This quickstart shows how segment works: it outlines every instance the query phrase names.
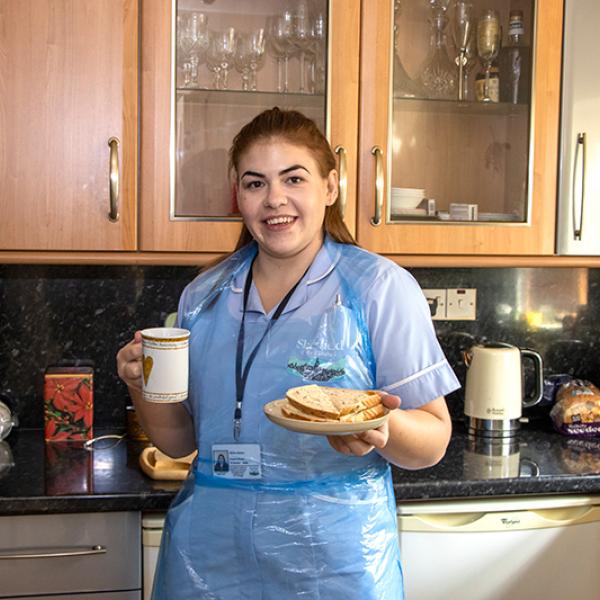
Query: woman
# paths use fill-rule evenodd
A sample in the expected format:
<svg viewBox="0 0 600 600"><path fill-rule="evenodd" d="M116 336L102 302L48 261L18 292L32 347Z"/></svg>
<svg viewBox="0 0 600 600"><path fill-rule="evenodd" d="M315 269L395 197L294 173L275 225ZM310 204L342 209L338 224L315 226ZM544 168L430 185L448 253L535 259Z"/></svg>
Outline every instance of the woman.
<svg viewBox="0 0 600 600"><path fill-rule="evenodd" d="M214 471L217 472L226 472L229 470L229 466L225 459L225 455L221 453L219 453L216 461L214 467Z"/></svg>
<svg viewBox="0 0 600 600"><path fill-rule="evenodd" d="M437 342L425 299L413 277L394 263L356 247L341 218L337 205L338 179L332 149L313 122L299 113L275 108L256 116L235 138L229 155L244 227L237 252L196 278L183 292L178 311L179 324L191 330L190 357L190 396L185 403L161 407L141 400L140 333L118 353L118 372L128 386L145 430L159 448L174 457L199 449L193 472L170 508L154 586L154 598L267 599L296 598L397 600L403 596L390 463L410 469L432 465L442 459L452 428L443 396L459 386ZM384 390L383 402L392 410L387 424L359 435L323 437L293 433L268 422L261 409L265 403L284 396L287 388L312 383L341 387ZM230 477L215 476L211 456L220 451L229 451Z"/></svg>

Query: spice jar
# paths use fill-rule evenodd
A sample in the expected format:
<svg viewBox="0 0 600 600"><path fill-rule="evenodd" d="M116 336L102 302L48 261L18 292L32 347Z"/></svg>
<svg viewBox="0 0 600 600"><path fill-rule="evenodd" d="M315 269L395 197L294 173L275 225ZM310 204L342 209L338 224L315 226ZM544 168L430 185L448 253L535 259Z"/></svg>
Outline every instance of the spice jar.
<svg viewBox="0 0 600 600"><path fill-rule="evenodd" d="M128 435L131 440L140 441L150 441L147 435L141 426L137 418L137 415L134 406L126 406L127 416L127 431Z"/></svg>

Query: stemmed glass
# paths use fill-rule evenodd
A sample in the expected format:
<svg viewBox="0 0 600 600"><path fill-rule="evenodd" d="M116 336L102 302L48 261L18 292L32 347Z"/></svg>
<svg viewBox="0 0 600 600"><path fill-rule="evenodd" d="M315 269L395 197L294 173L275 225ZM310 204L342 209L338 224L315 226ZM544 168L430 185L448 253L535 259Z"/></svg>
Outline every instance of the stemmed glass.
<svg viewBox="0 0 600 600"><path fill-rule="evenodd" d="M184 82L184 86L198 85L198 66L205 58L209 42L207 18L204 13L193 12L186 19L182 17L178 19L178 45L182 55L183 62Z"/></svg>
<svg viewBox="0 0 600 600"><path fill-rule="evenodd" d="M210 43L207 56L207 62L209 67L215 74L214 85L215 89L228 89L228 74L234 62L236 46L236 33L234 27L230 27L222 31L217 31L211 32L210 39Z"/></svg>
<svg viewBox="0 0 600 600"><path fill-rule="evenodd" d="M443 14L446 12L450 0L424 0L430 7L434 15Z"/></svg>
<svg viewBox="0 0 600 600"><path fill-rule="evenodd" d="M315 18L312 25L310 38L311 42L307 51L310 57L310 93L323 93L325 88L325 75L326 71L325 56L327 29L325 16L320 12Z"/></svg>
<svg viewBox="0 0 600 600"><path fill-rule="evenodd" d="M458 100L464 100L465 93L464 86L464 69L467 62L466 51L473 34L473 5L469 2L462 0L456 0L454 6L453 38L455 47L459 51L455 61L458 67L459 84L458 89Z"/></svg>
<svg viewBox="0 0 600 600"><path fill-rule="evenodd" d="M477 51L485 70L484 90L482 102L492 102L489 93L489 82L491 66L492 63L499 53L501 37L500 24L498 12L492 9L485 11L478 23L477 30Z"/></svg>
<svg viewBox="0 0 600 600"><path fill-rule="evenodd" d="M462 82L463 100L465 101L469 100L469 92L468 81L470 72L477 59L477 53L475 36L471 36L466 46L465 50L462 74L463 78Z"/></svg>
<svg viewBox="0 0 600 600"><path fill-rule="evenodd" d="M257 88L256 75L257 71L264 63L264 58L266 41L264 28L259 28L249 34L248 38L249 42L249 56L250 78L250 89L255 92Z"/></svg>
<svg viewBox="0 0 600 600"><path fill-rule="evenodd" d="M283 13L268 18L267 22L268 40L269 41L268 48L270 53L276 58L278 67L278 84L277 91L280 93L288 93L288 64L292 49L291 43L292 33L292 14L289 10Z"/></svg>
<svg viewBox="0 0 600 600"><path fill-rule="evenodd" d="M249 34L239 34L237 40L234 61L236 70L241 73L242 90L246 91L250 89L250 55L251 51L250 47L251 43Z"/></svg>
<svg viewBox="0 0 600 600"><path fill-rule="evenodd" d="M309 49L311 45L312 29L307 4L302 0L300 0L295 13L293 14L292 41L294 47L298 50L299 56L300 81L299 90L303 94L306 90L306 78L305 61L306 53Z"/></svg>
<svg viewBox="0 0 600 600"><path fill-rule="evenodd" d="M214 39L213 33L211 31L210 36L209 46L206 59L207 63L207 67L213 74L213 89L220 89L221 85L221 61L217 45Z"/></svg>

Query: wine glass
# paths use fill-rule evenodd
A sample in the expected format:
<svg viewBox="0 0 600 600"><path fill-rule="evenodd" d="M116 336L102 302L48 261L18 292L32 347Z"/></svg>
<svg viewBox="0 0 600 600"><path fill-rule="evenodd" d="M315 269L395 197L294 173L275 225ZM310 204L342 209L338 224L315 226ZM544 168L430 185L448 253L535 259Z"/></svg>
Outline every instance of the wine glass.
<svg viewBox="0 0 600 600"><path fill-rule="evenodd" d="M462 75L463 77L462 89L463 95L463 100L465 101L469 100L469 95L470 97L468 82L470 72L477 59L477 52L475 36L472 35L465 49L463 67Z"/></svg>
<svg viewBox="0 0 600 600"><path fill-rule="evenodd" d="M221 58L218 50L218 46L215 41L213 32L210 32L209 41L209 45L206 58L207 67L213 74L213 89L220 89L221 85Z"/></svg>
<svg viewBox="0 0 600 600"><path fill-rule="evenodd" d="M269 41L268 48L270 53L276 58L278 67L278 85L277 89L279 93L288 93L288 64L292 49L291 45L292 29L292 14L289 10L283 13L269 17L267 21L268 41Z"/></svg>
<svg viewBox="0 0 600 600"><path fill-rule="evenodd" d="M325 63L326 53L327 22L325 17L322 13L318 13L314 19L311 30L311 43L308 49L310 57L310 93L323 93L325 88L325 81L326 67Z"/></svg>
<svg viewBox="0 0 600 600"><path fill-rule="evenodd" d="M190 86L198 85L198 66L205 58L209 42L208 33L207 16L203 13L193 12L186 18L178 18L178 46L181 51L183 61L184 77L184 86Z"/></svg>
<svg viewBox="0 0 600 600"><path fill-rule="evenodd" d="M301 0L297 6L296 11L293 15L293 20L292 35L291 39L294 46L298 51L299 55L299 62L300 76L299 91L303 94L306 90L306 78L305 61L306 53L311 45L312 29L307 5L305 1Z"/></svg>
<svg viewBox="0 0 600 600"><path fill-rule="evenodd" d="M236 33L234 27L229 27L224 30L212 32L207 60L210 61L209 68L215 72L215 88L219 89L219 82L221 89L228 89L228 74L234 62L236 43Z"/></svg>
<svg viewBox="0 0 600 600"><path fill-rule="evenodd" d="M237 40L234 61L235 68L241 74L242 90L246 91L250 89L250 69L251 49L250 34L239 34Z"/></svg>
<svg viewBox="0 0 600 600"><path fill-rule="evenodd" d="M489 93L489 80L492 61L497 57L500 48L501 36L500 24L498 12L492 9L489 9L484 12L477 25L477 51L485 70L484 90L482 102L492 102Z"/></svg>
<svg viewBox="0 0 600 600"><path fill-rule="evenodd" d="M264 28L260 28L251 32L248 37L249 45L249 56L250 78L250 89L255 92L257 88L256 77L257 70L264 64L264 58L266 41Z"/></svg>
<svg viewBox="0 0 600 600"><path fill-rule="evenodd" d="M454 44L458 52L455 61L458 67L459 84L458 89L458 100L464 100L464 68L467 60L466 55L466 50L472 36L473 30L473 4L464 0L456 0L454 4L453 38Z"/></svg>
<svg viewBox="0 0 600 600"><path fill-rule="evenodd" d="M426 4L428 4L431 10L432 10L433 16L445 13L447 9L450 0L425 0Z"/></svg>

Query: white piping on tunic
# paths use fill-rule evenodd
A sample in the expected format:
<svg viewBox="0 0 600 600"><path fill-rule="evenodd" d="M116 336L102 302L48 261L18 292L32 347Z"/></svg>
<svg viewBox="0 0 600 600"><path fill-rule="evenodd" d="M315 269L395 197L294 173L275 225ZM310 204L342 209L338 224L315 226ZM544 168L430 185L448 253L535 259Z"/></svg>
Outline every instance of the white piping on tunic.
<svg viewBox="0 0 600 600"><path fill-rule="evenodd" d="M326 277L333 270L336 265L336 263L334 263L330 265L330 266L325 272L316 278L311 280L307 280L306 284L309 285L317 282Z"/></svg>
<svg viewBox="0 0 600 600"><path fill-rule="evenodd" d="M316 278L311 280L306 280L306 285L310 285L315 283L321 280L331 273L337 264L337 260L336 263L331 264L329 268L323 273ZM241 293L244 289L235 287L233 282L230 287L233 292L237 293Z"/></svg>
<svg viewBox="0 0 600 600"><path fill-rule="evenodd" d="M430 366L399 381L384 387L383 390L391 390L397 388L418 378L425 374L438 368L444 365L448 360L444 359Z"/></svg>

